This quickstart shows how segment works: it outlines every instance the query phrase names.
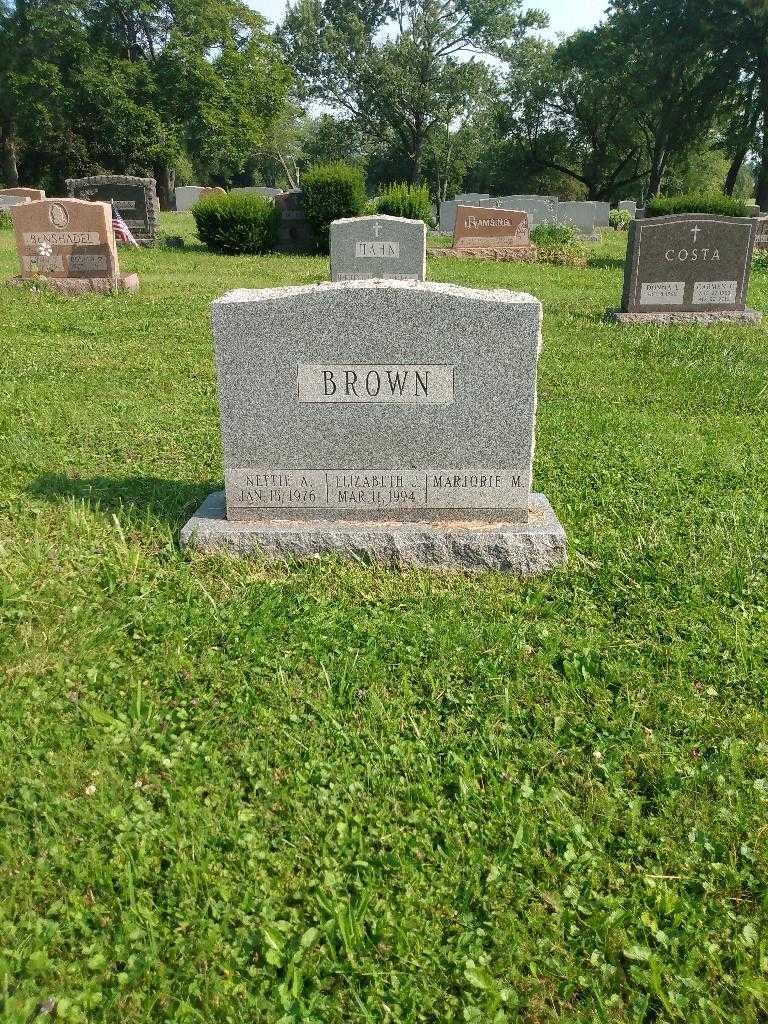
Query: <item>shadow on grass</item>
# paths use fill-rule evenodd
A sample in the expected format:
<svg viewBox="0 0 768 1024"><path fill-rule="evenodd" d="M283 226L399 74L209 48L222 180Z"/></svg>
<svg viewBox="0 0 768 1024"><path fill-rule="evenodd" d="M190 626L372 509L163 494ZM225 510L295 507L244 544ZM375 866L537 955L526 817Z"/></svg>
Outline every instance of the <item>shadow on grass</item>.
<svg viewBox="0 0 768 1024"><path fill-rule="evenodd" d="M603 256L590 256L588 259L588 269L623 269L626 261L622 258Z"/></svg>
<svg viewBox="0 0 768 1024"><path fill-rule="evenodd" d="M43 474L27 490L32 496L50 501L74 499L88 504L95 510L112 513L135 513L141 516L151 515L175 529L181 525L212 491L224 489L222 482L212 480L194 484L187 482L147 476L121 477L69 477L62 474Z"/></svg>

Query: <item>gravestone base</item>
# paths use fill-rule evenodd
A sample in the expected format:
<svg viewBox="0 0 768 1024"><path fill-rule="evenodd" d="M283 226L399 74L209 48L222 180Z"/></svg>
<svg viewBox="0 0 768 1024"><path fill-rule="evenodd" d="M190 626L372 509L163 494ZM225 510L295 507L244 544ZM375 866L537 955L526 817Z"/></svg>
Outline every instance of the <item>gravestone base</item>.
<svg viewBox="0 0 768 1024"><path fill-rule="evenodd" d="M123 292L134 293L139 290L139 278L136 273L121 274L116 278L51 278L40 275L36 278L23 278L19 276L10 278L7 283L11 286L34 286L41 283L46 290L51 290L67 296L74 296L91 293L106 293Z"/></svg>
<svg viewBox="0 0 768 1024"><path fill-rule="evenodd" d="M427 248L427 255L434 257L450 257L460 259L468 259L489 260L507 262L532 262L537 259L538 251L534 246L503 248L484 247L464 248L444 247L440 246Z"/></svg>
<svg viewBox="0 0 768 1024"><path fill-rule="evenodd" d="M713 324L724 322L755 324L762 322L763 315L760 311L747 308L743 310L734 310L687 312L626 312L619 310L609 310L607 314L608 319L626 325L639 324L681 325L690 324Z"/></svg>
<svg viewBox="0 0 768 1024"><path fill-rule="evenodd" d="M393 566L418 566L465 572L500 571L522 576L534 576L567 563L565 532L544 494L530 494L529 523L425 522L376 521L372 522L266 519L245 522L226 519L224 491L210 495L181 530L181 546L208 553L226 553L240 557L257 554L268 560L316 558L329 553L347 559L381 562Z"/></svg>

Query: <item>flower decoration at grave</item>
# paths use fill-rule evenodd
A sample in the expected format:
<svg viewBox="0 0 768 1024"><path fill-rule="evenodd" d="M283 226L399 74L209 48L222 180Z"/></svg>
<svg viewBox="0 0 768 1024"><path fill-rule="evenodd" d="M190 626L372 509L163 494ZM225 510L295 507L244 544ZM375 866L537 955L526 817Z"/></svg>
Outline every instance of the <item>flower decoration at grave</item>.
<svg viewBox="0 0 768 1024"><path fill-rule="evenodd" d="M50 258L53 254L53 248L51 244L47 242L41 242L38 247L38 255L44 258Z"/></svg>

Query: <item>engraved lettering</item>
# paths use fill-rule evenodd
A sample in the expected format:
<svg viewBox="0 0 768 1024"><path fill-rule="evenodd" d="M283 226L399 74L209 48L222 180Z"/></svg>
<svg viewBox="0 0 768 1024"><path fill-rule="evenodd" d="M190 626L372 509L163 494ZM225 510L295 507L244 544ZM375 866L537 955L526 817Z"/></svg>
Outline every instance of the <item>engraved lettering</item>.
<svg viewBox="0 0 768 1024"><path fill-rule="evenodd" d="M333 371L329 370L323 370L324 390L324 394L328 396L336 394L337 388L334 379Z"/></svg>

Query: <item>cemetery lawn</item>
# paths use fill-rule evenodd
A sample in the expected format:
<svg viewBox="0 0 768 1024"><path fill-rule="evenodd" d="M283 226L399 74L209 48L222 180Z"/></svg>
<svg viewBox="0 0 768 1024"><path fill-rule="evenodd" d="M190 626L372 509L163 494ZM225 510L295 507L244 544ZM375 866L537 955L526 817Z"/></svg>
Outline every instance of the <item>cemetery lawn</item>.
<svg viewBox="0 0 768 1024"><path fill-rule="evenodd" d="M122 1024L299 1022L569 1022L765 1022L768 1014L768 433L768 327L620 327L602 318L620 299L625 235L609 233L584 268L440 260L429 263L431 279L531 291L545 307L535 485L549 497L568 533L570 564L541 579L449 576L323 561L291 567L180 553L177 540L181 523L222 479L208 303L229 288L315 282L327 277L319 259L217 257L194 245L185 250L121 251L122 269L141 274L140 295L70 299L0 287L0 675L0 1017L13 1024L44 1018ZM11 232L0 231L0 278L17 272ZM768 269L754 273L750 305L768 310ZM166 216L163 230L193 238L191 216Z"/></svg>

